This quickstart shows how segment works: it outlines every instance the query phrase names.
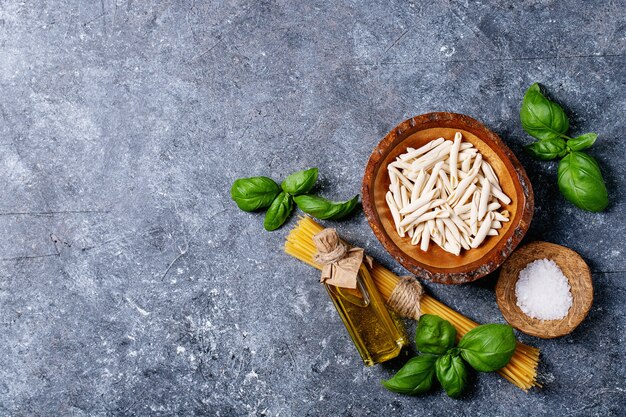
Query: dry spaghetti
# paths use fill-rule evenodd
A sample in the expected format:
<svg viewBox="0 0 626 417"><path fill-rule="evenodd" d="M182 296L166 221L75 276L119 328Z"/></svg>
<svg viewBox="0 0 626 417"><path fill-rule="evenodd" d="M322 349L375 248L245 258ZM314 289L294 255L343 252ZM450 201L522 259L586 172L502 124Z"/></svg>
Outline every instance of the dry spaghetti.
<svg viewBox="0 0 626 417"><path fill-rule="evenodd" d="M497 372L502 376L522 389L527 390L535 386L541 386L536 380L539 357L539 349L518 342L516 351L508 364ZM297 226L289 233L285 246L286 253L320 270L321 266L312 259L316 251L312 238L324 228L309 217L302 217ZM421 298L421 312L425 314L435 314L449 321L457 330L457 338L459 339L478 324L434 299L425 293ZM402 279L379 264L375 263L371 271L373 280L387 302Z"/></svg>

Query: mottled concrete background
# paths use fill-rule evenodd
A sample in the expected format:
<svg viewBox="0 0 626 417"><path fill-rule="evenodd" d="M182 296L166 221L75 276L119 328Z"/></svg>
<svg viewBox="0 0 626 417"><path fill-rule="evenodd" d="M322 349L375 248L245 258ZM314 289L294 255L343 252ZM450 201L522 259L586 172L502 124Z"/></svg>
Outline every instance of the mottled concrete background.
<svg viewBox="0 0 626 417"><path fill-rule="evenodd" d="M623 416L626 403L625 330L626 231L624 142L626 97L626 4L622 1L352 1L60 1L0 1L0 231L0 415L189 415L250 416L479 415ZM282 254L282 243L290 225L271 234L262 230L262 215L240 212L229 199L229 187L236 177L265 174L278 180L293 171L317 165L321 173L320 192L331 198L347 198L359 191L364 166L373 147L389 129L408 117L431 111L453 111L474 116L502 136L524 164L535 188L536 212L527 240L542 239L566 245L580 252L594 272L595 302L588 319L570 336L548 341L520 335L523 341L542 348L541 378L546 387L525 393L495 374L480 374L462 400L450 400L441 391L417 398L399 396L383 390L378 381L391 375L403 362L365 369L312 269ZM573 135L595 130L600 136L590 153L600 161L612 199L607 212L593 215L574 208L560 197L555 183L556 164L531 161L521 147L530 141L517 118L524 89L535 81L543 83L571 116ZM427 285L437 298L479 322L503 322L495 302L493 277L465 286ZM404 271L387 255L360 214L338 225L340 232L399 273Z"/></svg>

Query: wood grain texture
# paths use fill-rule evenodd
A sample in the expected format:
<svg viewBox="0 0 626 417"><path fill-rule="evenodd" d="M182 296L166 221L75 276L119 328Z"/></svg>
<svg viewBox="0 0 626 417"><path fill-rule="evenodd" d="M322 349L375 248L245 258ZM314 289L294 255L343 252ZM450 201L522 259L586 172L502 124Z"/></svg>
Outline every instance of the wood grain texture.
<svg viewBox="0 0 626 417"><path fill-rule="evenodd" d="M512 152L498 136L479 122L465 115L439 112L416 116L401 123L385 136L374 150L366 167L362 188L363 207L369 223L377 237L389 253L408 270L421 278L447 284L458 284L470 282L480 278L495 270L517 246L527 231L533 215L534 203L532 187L524 170ZM418 147L441 136L451 141L458 130L463 134L463 141L471 142L482 154L484 159L491 164L499 179L503 191L513 199L511 203L502 207L511 213L511 221L504 224L498 236L490 237L478 248L462 252L459 256L448 253L436 245L431 245L426 253L410 243L410 238L397 236L391 214L385 200L390 181L387 172L387 165L399 155L405 152L407 147Z"/></svg>
<svg viewBox="0 0 626 417"><path fill-rule="evenodd" d="M586 317L591 307L593 300L593 288L591 274L588 266L579 254L572 250L563 246L546 242L537 241L529 244L515 251L502 267L496 289L497 303L505 319L515 328L527 334L542 338L555 338L571 333ZM555 320L540 320L527 316L517 305L517 299L515 293L515 286L521 270L532 261L545 258L554 260L567 278L571 288L573 303L567 315L563 319Z"/></svg>

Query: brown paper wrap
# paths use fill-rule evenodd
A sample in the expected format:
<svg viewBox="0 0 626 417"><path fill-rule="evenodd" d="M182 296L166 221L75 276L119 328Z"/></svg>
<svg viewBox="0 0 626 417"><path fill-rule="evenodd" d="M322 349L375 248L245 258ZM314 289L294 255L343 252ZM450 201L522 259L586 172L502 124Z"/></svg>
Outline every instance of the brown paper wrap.
<svg viewBox="0 0 626 417"><path fill-rule="evenodd" d="M359 270L364 258L364 250L360 248L351 248L340 239L335 229L328 228L312 237L318 252L314 258L316 262L323 265L320 281L322 283L333 285L339 287L355 289L357 286L357 277Z"/></svg>
<svg viewBox="0 0 626 417"><path fill-rule="evenodd" d="M318 252L313 259L323 266L320 282L340 287L355 289L357 285L357 278L360 267L363 262L371 269L373 265L373 258L364 255L364 249L351 247L340 239L335 229L327 228L312 237ZM400 280L387 301L388 306L401 315L418 320L421 315L420 301L423 294L423 289L420 283L412 276L405 276Z"/></svg>

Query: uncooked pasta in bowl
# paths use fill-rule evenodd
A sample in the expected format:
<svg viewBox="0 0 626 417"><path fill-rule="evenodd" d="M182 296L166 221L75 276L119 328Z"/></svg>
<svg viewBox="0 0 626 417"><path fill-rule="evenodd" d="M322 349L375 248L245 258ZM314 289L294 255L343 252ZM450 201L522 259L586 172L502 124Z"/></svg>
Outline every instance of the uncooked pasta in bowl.
<svg viewBox="0 0 626 417"><path fill-rule="evenodd" d="M391 130L372 152L365 170L362 192L363 209L375 235L391 255L410 271L419 277L443 283L463 283L475 280L496 269L516 247L528 229L533 211L532 188L524 170L506 144L493 132L477 121L467 116L451 113L429 113L406 120Z"/></svg>
<svg viewBox="0 0 626 417"><path fill-rule="evenodd" d="M401 237L410 236L412 245L420 245L421 251L427 251L431 241L449 253L460 255L461 251L476 248L489 236L497 236L502 224L509 221L509 211L502 208L502 204L511 204L511 199L502 190L498 178L489 162L483 159L483 155L470 142L464 142L461 132L456 132L453 141L437 138L416 149L410 147L387 166L390 182L389 190L386 195L386 201L392 214L397 233Z"/></svg>

